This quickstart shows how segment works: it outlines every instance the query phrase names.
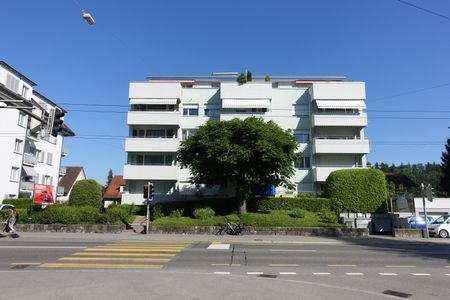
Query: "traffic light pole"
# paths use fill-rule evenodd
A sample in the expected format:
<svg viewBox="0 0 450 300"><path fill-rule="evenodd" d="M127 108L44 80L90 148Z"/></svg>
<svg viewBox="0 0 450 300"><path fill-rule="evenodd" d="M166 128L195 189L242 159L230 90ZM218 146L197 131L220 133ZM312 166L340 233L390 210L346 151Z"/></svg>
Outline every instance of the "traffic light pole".
<svg viewBox="0 0 450 300"><path fill-rule="evenodd" d="M427 213L426 209L425 200L425 192L424 185L425 184L421 183L422 193L423 207L424 211L425 225L426 232L425 235L427 239L429 238L428 225Z"/></svg>
<svg viewBox="0 0 450 300"><path fill-rule="evenodd" d="M146 225L146 234L149 234L149 227L150 211L149 207L150 201L150 184L152 183L148 182L148 190L146 202L147 202L147 208Z"/></svg>

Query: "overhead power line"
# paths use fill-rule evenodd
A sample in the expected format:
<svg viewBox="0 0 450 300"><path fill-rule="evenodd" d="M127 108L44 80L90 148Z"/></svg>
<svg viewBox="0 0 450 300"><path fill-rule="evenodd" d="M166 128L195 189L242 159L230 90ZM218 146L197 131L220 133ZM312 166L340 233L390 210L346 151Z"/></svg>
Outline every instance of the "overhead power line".
<svg viewBox="0 0 450 300"><path fill-rule="evenodd" d="M423 11L436 16L447 20L450 21L450 17L447 16L436 12L420 6L414 4L407 1L401 0L396 0L399 2L405 5L407 5Z"/></svg>

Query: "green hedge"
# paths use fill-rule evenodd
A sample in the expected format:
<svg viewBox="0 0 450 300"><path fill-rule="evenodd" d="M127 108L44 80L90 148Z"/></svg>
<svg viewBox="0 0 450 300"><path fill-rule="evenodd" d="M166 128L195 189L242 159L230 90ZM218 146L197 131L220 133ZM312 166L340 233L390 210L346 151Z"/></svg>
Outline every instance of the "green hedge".
<svg viewBox="0 0 450 300"><path fill-rule="evenodd" d="M287 210L277 210L271 211L265 214L257 213L246 213L241 216L241 222L245 225L249 226L272 227L276 226L291 227L342 227L337 222L337 217L333 220L325 219L320 213L316 213L304 210L303 211L296 209L295 211ZM299 218L297 216L293 217L291 215L294 211L297 215L300 211L303 217ZM333 214L328 211L327 213Z"/></svg>
<svg viewBox="0 0 450 300"><path fill-rule="evenodd" d="M18 198L16 199L4 199L2 203L3 204L9 204L13 205L18 209L29 209L32 204L32 199L30 198Z"/></svg>
<svg viewBox="0 0 450 300"><path fill-rule="evenodd" d="M249 211L258 211L281 210L286 210L301 209L313 212L327 211L331 210L331 204L330 199L322 198L307 198L303 197L289 198L272 197L270 198L266 198L254 199L255 203L250 205L252 209L249 209Z"/></svg>
<svg viewBox="0 0 450 300"><path fill-rule="evenodd" d="M332 206L335 211L340 212L348 212L371 213L375 212L382 204L386 198L386 187L385 176L382 171L375 169L348 169L346 170L338 170L331 173L326 180L323 191L325 196L331 198Z"/></svg>
<svg viewBox="0 0 450 300"><path fill-rule="evenodd" d="M103 206L103 200L102 187L95 180L89 179L81 180L76 182L71 192L69 199L69 204L77 206L91 206L99 208Z"/></svg>
<svg viewBox="0 0 450 300"><path fill-rule="evenodd" d="M164 202L156 203L152 208L152 215L158 218L159 217L169 216L172 211L183 210L183 216L193 216L193 211L199 207L209 207L215 211L217 215L227 215L232 213L237 210L237 200L234 198L204 198L200 200L184 201Z"/></svg>

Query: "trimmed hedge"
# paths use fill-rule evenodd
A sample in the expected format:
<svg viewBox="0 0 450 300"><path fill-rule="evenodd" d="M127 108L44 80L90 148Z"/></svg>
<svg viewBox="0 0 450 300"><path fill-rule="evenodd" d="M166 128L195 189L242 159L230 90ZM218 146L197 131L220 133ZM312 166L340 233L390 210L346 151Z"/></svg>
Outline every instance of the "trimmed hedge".
<svg viewBox="0 0 450 300"><path fill-rule="evenodd" d="M103 206L103 200L102 187L95 180L91 179L87 179L85 180L81 180L75 183L69 198L69 204L77 206L91 206L99 208Z"/></svg>
<svg viewBox="0 0 450 300"><path fill-rule="evenodd" d="M204 198L199 200L185 201L163 202L157 203L153 205L152 210L152 214L154 218L158 218L170 215L173 211L183 211L183 216L193 216L193 211L199 207L209 207L215 211L219 215L227 215L235 212L238 206L235 198L215 198Z"/></svg>
<svg viewBox="0 0 450 300"><path fill-rule="evenodd" d="M375 212L382 204L385 200L386 196L386 187L385 176L382 171L375 169L347 169L345 170L338 170L331 173L326 180L323 191L325 196L331 198L332 208L337 212L348 212L371 213Z"/></svg>
<svg viewBox="0 0 450 300"><path fill-rule="evenodd" d="M306 210L311 212L330 211L331 209L331 204L330 199L322 198L307 198L303 197L289 198L275 198L264 198L256 199L250 211L258 211L281 210L288 210L301 209Z"/></svg>
<svg viewBox="0 0 450 300"><path fill-rule="evenodd" d="M332 223L326 222L330 220L324 220L322 216L316 213L303 210L302 212L303 216L302 218L292 217L291 215L294 211L284 210L275 210L269 212L265 214L255 213L246 213L241 216L240 222L247 226L266 227L273 227L277 226L288 227L341 227L342 225L337 224L337 217L336 222ZM296 210L297 214L300 211Z"/></svg>
<svg viewBox="0 0 450 300"><path fill-rule="evenodd" d="M10 204L15 206L17 210L18 209L28 209L31 207L32 203L32 199L30 198L18 198L16 199L4 199L2 203L3 204Z"/></svg>

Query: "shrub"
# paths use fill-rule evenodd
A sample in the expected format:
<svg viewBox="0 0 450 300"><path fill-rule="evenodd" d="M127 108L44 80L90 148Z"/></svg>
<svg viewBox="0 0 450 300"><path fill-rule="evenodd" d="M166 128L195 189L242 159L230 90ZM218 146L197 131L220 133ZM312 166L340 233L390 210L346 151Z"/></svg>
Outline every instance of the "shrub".
<svg viewBox="0 0 450 300"><path fill-rule="evenodd" d="M322 198L306 198L302 197L290 198L279 198L274 197L270 198L262 198L255 200L254 209L257 211L283 210L301 209L313 212L319 212L323 210L331 210L331 204L330 199Z"/></svg>
<svg viewBox="0 0 450 300"><path fill-rule="evenodd" d="M69 204L77 206L91 206L99 208L103 206L102 188L96 181L91 179L86 180L81 180L75 183L69 198Z"/></svg>
<svg viewBox="0 0 450 300"><path fill-rule="evenodd" d="M226 198L213 197L209 198L205 198L198 200L188 200L182 201L164 202L156 203L153 208L155 213L155 207L159 207L156 209L164 216L168 216L174 210L181 209L184 211L184 215L188 216L192 216L195 209L199 207L203 207L207 206L212 208L218 215L227 215L233 213L237 206L237 200L234 198Z"/></svg>
<svg viewBox="0 0 450 300"><path fill-rule="evenodd" d="M53 205L48 207L39 213L33 213L32 218L33 223L48 224L95 224L97 221L98 209L90 206L82 206L80 207L64 205Z"/></svg>
<svg viewBox="0 0 450 300"><path fill-rule="evenodd" d="M183 216L184 210L182 209L175 209L170 212L169 217L174 218L178 218Z"/></svg>
<svg viewBox="0 0 450 300"><path fill-rule="evenodd" d="M161 218L165 216L163 210L163 205L160 203L158 203L153 206L153 219L157 219Z"/></svg>
<svg viewBox="0 0 450 300"><path fill-rule="evenodd" d="M303 218L305 214L304 215L304 210L300 209L296 209L292 210L289 214L290 217L295 218Z"/></svg>
<svg viewBox="0 0 450 300"><path fill-rule="evenodd" d="M201 208L201 207L194 210L193 213L194 218L203 220L211 218L215 216L215 213L213 209L209 207L205 207Z"/></svg>
<svg viewBox="0 0 450 300"><path fill-rule="evenodd" d="M321 222L326 223L336 223L338 222L338 218L336 214L336 213L329 211L321 211L323 212L319 212L318 214Z"/></svg>
<svg viewBox="0 0 450 300"><path fill-rule="evenodd" d="M350 212L371 213L377 210L382 204L386 197L386 187L385 176L382 171L375 169L349 169L345 170L338 170L331 173L326 180L324 187L324 194L331 198L333 209L337 212Z"/></svg>
<svg viewBox="0 0 450 300"><path fill-rule="evenodd" d="M19 198L15 199L4 199L2 203L3 204L9 204L13 205L18 209L27 209L31 207L32 203L32 199L30 198Z"/></svg>

